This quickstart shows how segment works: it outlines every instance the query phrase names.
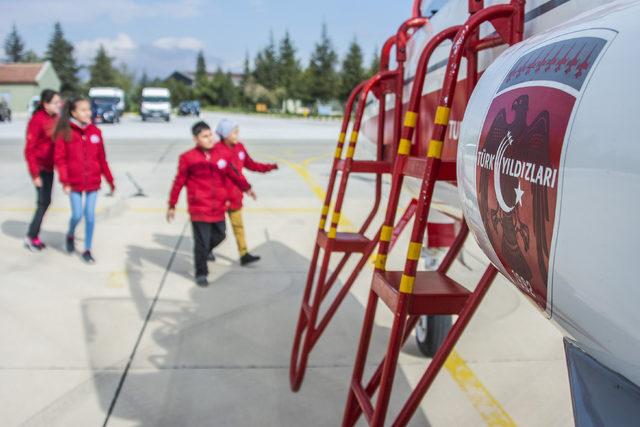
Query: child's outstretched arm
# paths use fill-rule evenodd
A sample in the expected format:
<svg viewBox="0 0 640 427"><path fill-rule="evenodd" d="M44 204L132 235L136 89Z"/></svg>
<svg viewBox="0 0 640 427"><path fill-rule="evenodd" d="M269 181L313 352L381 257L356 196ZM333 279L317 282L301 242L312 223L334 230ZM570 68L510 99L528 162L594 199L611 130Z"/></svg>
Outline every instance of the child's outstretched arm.
<svg viewBox="0 0 640 427"><path fill-rule="evenodd" d="M278 165L274 163L273 164L256 162L255 159L254 161L244 147L241 148L244 150L245 156L244 164L245 168L253 172L266 173L278 168Z"/></svg>
<svg viewBox="0 0 640 427"><path fill-rule="evenodd" d="M184 156L180 156L177 173L174 179L169 198L167 215L167 221L170 222L174 219L175 215L175 208L179 198L180 193L186 182L188 174L188 165L186 160Z"/></svg>

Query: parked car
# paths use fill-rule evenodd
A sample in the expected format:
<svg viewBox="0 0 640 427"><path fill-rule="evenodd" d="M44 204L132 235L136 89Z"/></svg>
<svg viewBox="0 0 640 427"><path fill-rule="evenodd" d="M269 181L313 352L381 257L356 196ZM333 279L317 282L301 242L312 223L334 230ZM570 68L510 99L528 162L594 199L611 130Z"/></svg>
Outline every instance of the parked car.
<svg viewBox="0 0 640 427"><path fill-rule="evenodd" d="M7 102L4 98L0 98L0 122L8 121L9 122L11 121L11 117L12 113L10 108Z"/></svg>
<svg viewBox="0 0 640 427"><path fill-rule="evenodd" d="M171 113L171 95L169 90L165 88L158 88L149 87L143 88L142 95L142 100L140 110L142 120L145 121L150 118L161 118L168 122L170 121Z"/></svg>
<svg viewBox="0 0 640 427"><path fill-rule="evenodd" d="M92 99L91 103L92 111L92 119L93 123L119 123L120 119L120 116L118 108L118 103L116 99L108 100L110 99Z"/></svg>
<svg viewBox="0 0 640 427"><path fill-rule="evenodd" d="M120 116L124 113L125 107L125 94L123 90L119 88L113 87L93 87L89 89L89 97L92 101L95 100L106 100L116 102L116 108Z"/></svg>
<svg viewBox="0 0 640 427"><path fill-rule="evenodd" d="M178 109L178 115L183 116L189 116L193 115L199 117L200 115L200 103L196 99L191 101L184 101L179 104Z"/></svg>

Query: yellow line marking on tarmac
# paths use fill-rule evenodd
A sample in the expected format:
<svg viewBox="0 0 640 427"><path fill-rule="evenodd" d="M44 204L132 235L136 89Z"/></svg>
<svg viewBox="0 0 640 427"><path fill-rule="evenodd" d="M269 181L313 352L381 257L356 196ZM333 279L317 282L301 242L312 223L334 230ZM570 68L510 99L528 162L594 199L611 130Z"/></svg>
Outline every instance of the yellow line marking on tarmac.
<svg viewBox="0 0 640 427"><path fill-rule="evenodd" d="M482 383L458 352L454 349L450 354L444 365L454 381L460 388L470 401L476 410L488 426L495 427L511 427L517 425L498 401L494 398L490 392ZM278 160L286 164L299 174L311 189L314 194L322 201L324 201L326 193L313 177L308 169L308 165L314 158L305 160L300 164L292 162L286 159L279 158ZM445 208L445 205L433 203L435 208ZM345 214L341 216L345 220Z"/></svg>
<svg viewBox="0 0 640 427"><path fill-rule="evenodd" d="M516 424L501 405L491 394L475 375L474 373L457 351L453 350L450 354L444 365L454 380L467 396L475 408L488 426L497 427L507 427L516 426Z"/></svg>
<svg viewBox="0 0 640 427"><path fill-rule="evenodd" d="M325 190L319 185L311 175L308 169L308 163L305 161L301 164L293 162L283 158L278 158L278 160L284 163L291 168L301 176L303 180L311 189L318 199L324 201L326 194Z"/></svg>
<svg viewBox="0 0 640 427"><path fill-rule="evenodd" d="M110 273L107 280L107 288L121 288L125 287L126 283L128 280L128 274L129 276L128 270L124 270L120 271L114 271Z"/></svg>
<svg viewBox="0 0 640 427"><path fill-rule="evenodd" d="M324 156L317 156L306 159L301 163L296 163L284 158L275 158L279 161L292 168L303 180L307 184L318 199L324 202L326 196L326 192L322 187L313 177L308 168L310 163L323 158L329 157L331 156L322 155ZM341 215L339 225L342 228L346 231L355 231L355 228L353 224L345 215ZM320 212L317 208L315 212ZM334 209L332 205L330 209Z"/></svg>

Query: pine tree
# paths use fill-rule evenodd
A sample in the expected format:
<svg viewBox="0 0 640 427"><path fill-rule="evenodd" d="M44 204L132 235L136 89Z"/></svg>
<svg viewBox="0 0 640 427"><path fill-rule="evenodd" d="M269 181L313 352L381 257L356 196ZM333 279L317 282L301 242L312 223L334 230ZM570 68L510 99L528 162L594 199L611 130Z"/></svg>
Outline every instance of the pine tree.
<svg viewBox="0 0 640 427"><path fill-rule="evenodd" d="M243 89L246 87L251 77L250 61L249 56L249 52L247 51L245 55L245 58L243 68L243 73L242 78L240 83L240 87Z"/></svg>
<svg viewBox="0 0 640 427"><path fill-rule="evenodd" d="M19 62L23 61L25 47L24 42L18 32L15 24L13 24L12 30L5 39L4 46L4 50L7 57L10 62Z"/></svg>
<svg viewBox="0 0 640 427"><path fill-rule="evenodd" d="M54 26L54 31L48 46L45 58L51 62L61 82L61 92L66 95L74 93L78 90L78 79L77 74L79 69L73 55L73 45L65 39L60 23L56 22Z"/></svg>
<svg viewBox="0 0 640 427"><path fill-rule="evenodd" d="M251 101L247 95L249 88L252 84L253 80L252 74L250 66L250 59L249 52L246 52L245 57L243 68L243 73L242 78L240 82L238 93L238 102L244 107L251 105Z"/></svg>
<svg viewBox="0 0 640 427"><path fill-rule="evenodd" d="M377 47L375 48L371 63L368 72L369 76L373 76L375 74L379 72L380 66L380 58Z"/></svg>
<svg viewBox="0 0 640 427"><path fill-rule="evenodd" d="M134 96L132 96L132 101L134 105L138 107L142 100L142 91L144 88L149 86L150 81L146 70L143 70L142 74L139 80L136 85L136 88Z"/></svg>
<svg viewBox="0 0 640 427"><path fill-rule="evenodd" d="M107 53L103 45L100 46L96 55L93 63L90 67L90 80L89 82L90 86L113 86L116 82L116 73L113 64L113 59Z"/></svg>
<svg viewBox="0 0 640 427"><path fill-rule="evenodd" d="M125 109L129 111L134 100L135 73L129 70L128 66L126 64L122 64L117 68L115 70L115 86L123 90L125 94Z"/></svg>
<svg viewBox="0 0 640 427"><path fill-rule="evenodd" d="M26 51L22 58L22 62L31 63L36 63L43 62L43 59L36 54L33 50L30 50Z"/></svg>
<svg viewBox="0 0 640 427"><path fill-rule="evenodd" d="M265 47L263 51L258 53L255 60L254 76L257 82L269 90L275 89L278 83L278 63L273 33L271 33L269 44Z"/></svg>
<svg viewBox="0 0 640 427"><path fill-rule="evenodd" d="M348 52L343 61L342 66L340 82L339 99L344 102L348 97L352 90L356 86L367 77L363 68L363 58L362 49L354 38L349 47Z"/></svg>
<svg viewBox="0 0 640 427"><path fill-rule="evenodd" d="M200 50L197 56L196 65L195 80L197 84L204 82L207 78L207 72L205 59L204 54L202 50Z"/></svg>
<svg viewBox="0 0 640 427"><path fill-rule="evenodd" d="M300 64L296 57L296 50L288 32L288 30L280 43L279 50L278 84L284 91L286 98L293 99L300 97L300 81L301 69Z"/></svg>
<svg viewBox="0 0 640 427"><path fill-rule="evenodd" d="M337 55L328 36L326 24L323 24L322 29L321 40L316 44L311 57L307 73L309 96L313 99L325 102L335 98L337 93L338 81L337 74L335 70L335 66L337 61Z"/></svg>

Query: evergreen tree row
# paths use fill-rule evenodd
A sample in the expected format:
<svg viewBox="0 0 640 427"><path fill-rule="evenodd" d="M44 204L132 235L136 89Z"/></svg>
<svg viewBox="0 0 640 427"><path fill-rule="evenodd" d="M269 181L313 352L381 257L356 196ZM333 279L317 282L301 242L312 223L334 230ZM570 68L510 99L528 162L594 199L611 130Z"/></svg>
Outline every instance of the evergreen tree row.
<svg viewBox="0 0 640 427"><path fill-rule="evenodd" d="M44 57L40 58L31 50L26 50L25 44L14 25L4 42L4 51L11 62L35 62L45 60L51 61L62 83L62 94L85 93L90 86L114 86L122 88L127 95L127 104L131 106L138 104L142 88L149 85L166 87L171 90L174 103L190 99L198 99L205 105L228 107L254 108L256 103L262 103L271 108L279 108L285 99L300 100L306 105L312 105L317 102L324 103L334 100L345 101L353 88L360 82L379 70L379 57L375 51L369 68L365 66L363 51L355 39L350 44L344 57L340 60L329 37L326 25L322 25L321 38L315 45L306 68L301 65L294 42L287 30L277 45L272 32L266 46L256 54L252 62L246 54L242 79L239 85L234 84L231 74L219 68L212 74L208 73L204 54L201 50L197 55L194 86L189 86L173 79L161 80L150 80L145 72L137 82L135 76L124 64L116 66L104 46L100 46L88 69L90 78L86 85L81 84L78 77L79 67L74 56L74 47L65 37L60 23L56 23Z"/></svg>

